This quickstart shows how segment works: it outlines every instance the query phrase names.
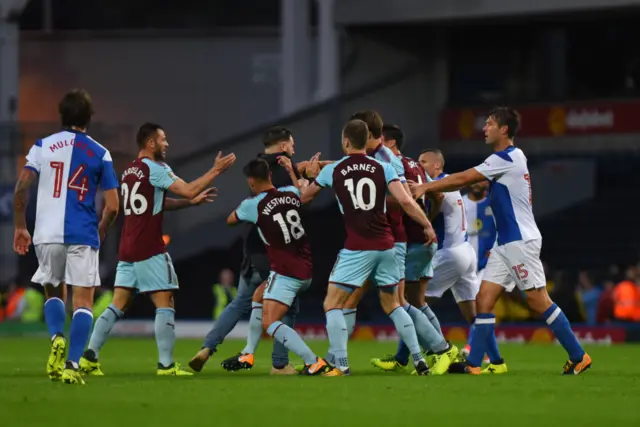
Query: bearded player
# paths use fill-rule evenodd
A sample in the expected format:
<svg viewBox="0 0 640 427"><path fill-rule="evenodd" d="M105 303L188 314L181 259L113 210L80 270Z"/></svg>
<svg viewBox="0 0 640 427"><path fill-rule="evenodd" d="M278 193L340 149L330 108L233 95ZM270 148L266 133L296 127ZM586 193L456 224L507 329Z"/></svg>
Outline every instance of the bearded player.
<svg viewBox="0 0 640 427"><path fill-rule="evenodd" d="M125 219L121 238L113 301L96 322L88 347L79 363L82 370L86 374L103 375L98 358L99 353L116 321L120 319L137 292L148 294L156 307L155 334L159 356L157 376L178 376L193 375L174 362L173 353L175 338L175 315L173 294L178 288L178 282L173 265L162 238L163 214L165 210L176 210L212 201L213 189L206 189L214 180L235 162L235 154L223 156L219 153L212 168L199 178L188 183L177 177L164 162L168 145L166 134L160 125L147 123L140 127L137 136L139 151L138 158L127 167L122 176L121 190ZM167 190L185 198L179 199L166 198Z"/></svg>

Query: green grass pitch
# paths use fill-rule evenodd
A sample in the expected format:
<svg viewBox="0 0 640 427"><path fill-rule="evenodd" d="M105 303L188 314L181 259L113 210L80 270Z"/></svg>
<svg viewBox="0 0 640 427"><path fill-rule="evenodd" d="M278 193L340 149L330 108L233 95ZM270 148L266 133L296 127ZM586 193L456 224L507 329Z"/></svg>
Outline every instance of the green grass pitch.
<svg viewBox="0 0 640 427"><path fill-rule="evenodd" d="M271 342L262 342L257 355L255 369L229 374L220 368L220 361L242 349L242 342L227 341L199 375L192 377L155 377L156 355L155 342L150 339L111 339L100 355L106 377L88 377L86 386L69 386L49 381L44 372L49 343L45 338L0 338L0 426L32 427L79 426L85 427L172 426L232 427L395 426L470 426L511 427L640 426L640 365L635 364L640 358L640 345L593 346L587 349L594 361L592 369L580 377L558 375L566 357L561 347L554 345L501 345L510 373L500 376L468 376L412 377L408 373L383 373L370 366L368 359L394 352L395 343L351 342L349 346L353 376L337 378L311 377L269 377ZM180 340L176 346L176 357L184 366L199 347L200 341ZM327 342L317 341L310 344L320 355L326 351Z"/></svg>

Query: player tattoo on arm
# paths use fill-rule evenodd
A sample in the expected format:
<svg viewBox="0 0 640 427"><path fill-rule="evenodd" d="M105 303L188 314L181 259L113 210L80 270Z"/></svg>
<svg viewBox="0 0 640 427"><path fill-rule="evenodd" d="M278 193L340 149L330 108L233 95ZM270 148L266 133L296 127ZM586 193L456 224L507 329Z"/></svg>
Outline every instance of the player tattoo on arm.
<svg viewBox="0 0 640 427"><path fill-rule="evenodd" d="M99 224L98 229L100 240L102 242L106 236L107 232L109 228L113 223L117 217L119 209L119 198L117 189L111 189L104 192L105 202L105 206L102 214L102 218Z"/></svg>
<svg viewBox="0 0 640 427"><path fill-rule="evenodd" d="M322 189L317 183L313 182L306 189L301 195L300 198L301 202L304 204L308 203L316 197Z"/></svg>
<svg viewBox="0 0 640 427"><path fill-rule="evenodd" d="M22 228L26 228L26 210L28 191L29 188L36 177L36 173L29 169L24 169L21 173L16 184L14 191L14 225L16 229Z"/></svg>
<svg viewBox="0 0 640 427"><path fill-rule="evenodd" d="M26 207L29 187L36 177L36 172L25 168L21 173L15 187L14 192L14 251L21 255L28 253L31 242L31 237L26 225Z"/></svg>

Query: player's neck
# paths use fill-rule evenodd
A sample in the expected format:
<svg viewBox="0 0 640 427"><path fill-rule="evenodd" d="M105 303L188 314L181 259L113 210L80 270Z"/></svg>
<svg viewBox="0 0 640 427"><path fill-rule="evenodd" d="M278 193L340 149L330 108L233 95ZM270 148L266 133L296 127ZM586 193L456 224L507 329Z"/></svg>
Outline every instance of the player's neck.
<svg viewBox="0 0 640 427"><path fill-rule="evenodd" d="M267 154L273 154L282 153L283 151L280 146L277 145L275 146L265 148L264 153Z"/></svg>
<svg viewBox="0 0 640 427"><path fill-rule="evenodd" d="M253 190L255 194L259 194L270 190L275 188L271 182L265 182L267 183L256 184L253 189Z"/></svg>
<svg viewBox="0 0 640 427"><path fill-rule="evenodd" d="M389 147L393 154L397 156L400 156L401 154L400 150L396 147Z"/></svg>
<svg viewBox="0 0 640 427"><path fill-rule="evenodd" d="M434 179L439 177L444 174L444 171L442 170L436 169L435 172L435 177L433 177Z"/></svg>
<svg viewBox="0 0 640 427"><path fill-rule="evenodd" d="M365 151L374 152L376 151L383 145L380 139L369 139L366 144Z"/></svg>
<svg viewBox="0 0 640 427"><path fill-rule="evenodd" d="M86 128L83 128L75 126L69 126L68 129L79 132L86 133Z"/></svg>
<svg viewBox="0 0 640 427"><path fill-rule="evenodd" d="M140 150L138 154L138 158L148 158L154 161L157 161L153 153L146 150Z"/></svg>
<svg viewBox="0 0 640 427"><path fill-rule="evenodd" d="M365 155L367 154L367 150L365 149L360 150L352 149L354 150L349 150L347 153L347 155Z"/></svg>
<svg viewBox="0 0 640 427"><path fill-rule="evenodd" d="M498 141L494 146L494 151L497 152L506 150L509 147L514 145L512 139L506 139L504 140Z"/></svg>

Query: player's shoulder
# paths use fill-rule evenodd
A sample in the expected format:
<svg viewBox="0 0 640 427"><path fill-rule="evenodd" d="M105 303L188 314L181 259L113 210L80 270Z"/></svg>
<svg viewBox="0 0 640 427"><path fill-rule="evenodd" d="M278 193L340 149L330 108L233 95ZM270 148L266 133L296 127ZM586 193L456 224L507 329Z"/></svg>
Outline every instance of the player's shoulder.
<svg viewBox="0 0 640 427"><path fill-rule="evenodd" d="M524 159L526 162L526 157L521 149L514 146L511 146L506 149L492 153L485 161L485 163L493 161L504 163L515 163L520 162Z"/></svg>
<svg viewBox="0 0 640 427"><path fill-rule="evenodd" d="M298 188L292 185L288 185L288 186L277 187L278 192L286 192L293 193L297 196L301 195L298 189Z"/></svg>
<svg viewBox="0 0 640 427"><path fill-rule="evenodd" d="M147 157L142 157L144 158L139 158L134 161L134 162L138 161L145 164L150 168L161 169L170 171L171 169L167 163L153 160Z"/></svg>
<svg viewBox="0 0 640 427"><path fill-rule="evenodd" d="M80 132L75 132L75 138L76 142L80 141L87 145L87 152L91 151L95 155L99 158L103 158L103 159L108 161L112 161L110 153L108 149L92 137L86 133Z"/></svg>

